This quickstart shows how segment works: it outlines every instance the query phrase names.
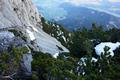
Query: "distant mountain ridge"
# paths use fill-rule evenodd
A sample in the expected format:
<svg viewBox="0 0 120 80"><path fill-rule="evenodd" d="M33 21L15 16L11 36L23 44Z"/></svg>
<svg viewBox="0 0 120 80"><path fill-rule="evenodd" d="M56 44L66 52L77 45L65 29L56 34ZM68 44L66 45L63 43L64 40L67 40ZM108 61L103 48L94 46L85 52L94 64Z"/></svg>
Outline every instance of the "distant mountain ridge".
<svg viewBox="0 0 120 80"><path fill-rule="evenodd" d="M76 7L72 5L68 4L64 4L60 5L68 12L66 13L69 13L69 15L67 15L65 19L57 21L59 24L63 24L65 26L69 29L72 30L76 28L81 28L85 27L89 29L91 29L92 23L96 23L96 24L104 26L105 29L108 28L114 27L119 28L120 22L120 18L109 14L104 12L102 12L92 9L84 7Z"/></svg>
<svg viewBox="0 0 120 80"><path fill-rule="evenodd" d="M116 14L120 12L119 11L118 9L116 13L114 12L116 11L108 10L107 10L109 6L110 8L111 9L117 9L119 8L110 7L110 4L106 5L106 7L103 7L99 8L99 6L91 5L86 5L86 6L84 5L76 6L72 4L68 3L64 3L60 4L56 4L51 6L52 5L44 6L40 6L38 3L37 5L40 12L44 15L46 19L60 24L64 26L66 26L64 27L70 30L74 30L74 29L86 27L86 28L91 29L92 23L96 23L98 25L102 25L105 29L114 28L112 27L119 28L120 23L120 19L119 14ZM108 3L104 3L103 6L106 4ZM118 4L117 4L118 6L120 5ZM51 2L50 4L52 4ZM112 2L111 4L113 4Z"/></svg>

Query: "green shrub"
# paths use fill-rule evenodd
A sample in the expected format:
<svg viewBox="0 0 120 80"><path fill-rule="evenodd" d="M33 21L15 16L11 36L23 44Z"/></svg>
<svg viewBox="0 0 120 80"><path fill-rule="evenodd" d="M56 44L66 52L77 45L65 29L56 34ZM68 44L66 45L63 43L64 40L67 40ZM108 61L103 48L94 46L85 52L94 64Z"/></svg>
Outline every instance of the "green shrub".
<svg viewBox="0 0 120 80"><path fill-rule="evenodd" d="M19 69L20 65L20 62L22 58L23 54L27 53L28 51L29 50L25 47L21 47L23 48L11 48L13 49L9 52L3 53L0 54L0 71L2 71L2 75L10 75L10 73L12 74L13 73L17 73L15 72ZM13 72L11 72L11 71L12 71Z"/></svg>

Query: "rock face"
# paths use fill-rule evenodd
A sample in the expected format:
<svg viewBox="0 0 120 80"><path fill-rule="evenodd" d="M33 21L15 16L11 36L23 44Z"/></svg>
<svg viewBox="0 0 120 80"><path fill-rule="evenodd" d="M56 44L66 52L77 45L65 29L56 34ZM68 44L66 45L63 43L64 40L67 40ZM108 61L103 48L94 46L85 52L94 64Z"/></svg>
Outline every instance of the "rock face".
<svg viewBox="0 0 120 80"><path fill-rule="evenodd" d="M38 23L42 21L40 20L39 15L35 7L30 0L0 0L0 28L14 27L18 27L31 26L31 25L36 26L37 24Z"/></svg>
<svg viewBox="0 0 120 80"><path fill-rule="evenodd" d="M26 42L25 44L25 41L18 37L14 37L16 36L12 33L7 31L1 31L0 34L0 53L2 53L6 51L6 52L10 52L8 51L12 48L10 47L17 47L15 48L19 47L17 48L25 46Z"/></svg>
<svg viewBox="0 0 120 80"><path fill-rule="evenodd" d="M31 75L32 71L31 73L32 69L31 68L31 63L33 59L32 60L32 56L31 53L26 53L28 54L24 54L23 57L22 61L21 62L21 66L23 71L24 71L26 75Z"/></svg>
<svg viewBox="0 0 120 80"><path fill-rule="evenodd" d="M64 52L69 52L68 48L67 50L64 46L62 46L60 42L59 42L54 38L45 33L42 29L41 22L41 18L35 6L33 5L31 0L0 0L0 31L2 30L11 29L9 28L13 28L17 29L16 28L22 31L27 37L27 41L34 50L41 51L47 53L51 53L53 55L57 53ZM61 51L59 48L59 47L63 49Z"/></svg>
<svg viewBox="0 0 120 80"><path fill-rule="evenodd" d="M10 44L13 40L14 36L14 34L10 32L1 31L3 32L0 32L0 52L7 51L8 51L8 49L10 45Z"/></svg>
<svg viewBox="0 0 120 80"><path fill-rule="evenodd" d="M27 46L25 41L23 40L19 37L14 37L16 36L12 33L7 31L1 31L0 34L0 53L2 54L4 52L8 52L10 54L9 52L11 52L12 47L18 48L25 47L29 49ZM22 69L26 75L31 75L31 69L32 55L30 49L28 52L28 53L23 54L23 58L21 60L20 65L21 63L20 67L22 67Z"/></svg>

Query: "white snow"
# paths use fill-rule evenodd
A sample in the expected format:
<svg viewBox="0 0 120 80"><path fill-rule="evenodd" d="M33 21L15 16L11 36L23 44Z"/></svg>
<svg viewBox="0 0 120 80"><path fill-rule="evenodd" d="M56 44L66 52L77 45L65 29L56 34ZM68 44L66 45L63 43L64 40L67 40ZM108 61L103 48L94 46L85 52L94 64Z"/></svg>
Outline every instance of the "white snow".
<svg viewBox="0 0 120 80"><path fill-rule="evenodd" d="M86 62L87 58L83 57L79 60L82 61L78 64L86 66L85 60Z"/></svg>
<svg viewBox="0 0 120 80"><path fill-rule="evenodd" d="M66 42L67 42L66 38L64 37L66 36L62 36L63 40Z"/></svg>
<svg viewBox="0 0 120 80"><path fill-rule="evenodd" d="M71 37L71 33L69 33L70 38Z"/></svg>
<svg viewBox="0 0 120 80"><path fill-rule="evenodd" d="M57 28L59 28L59 25L57 25Z"/></svg>
<svg viewBox="0 0 120 80"><path fill-rule="evenodd" d="M58 58L56 57L60 54L58 53L57 53L53 55L54 58Z"/></svg>
<svg viewBox="0 0 120 80"><path fill-rule="evenodd" d="M119 28L118 27L115 23L114 21L109 21L110 26L114 26L115 28Z"/></svg>
<svg viewBox="0 0 120 80"><path fill-rule="evenodd" d="M92 58L92 62L97 62L99 60L93 57Z"/></svg>
<svg viewBox="0 0 120 80"><path fill-rule="evenodd" d="M60 36L64 34L64 32L63 32L59 29L57 32L58 36Z"/></svg>
<svg viewBox="0 0 120 80"><path fill-rule="evenodd" d="M26 30L29 35L31 41L32 39L32 41L36 39L33 33L34 32L32 32L28 29L26 29Z"/></svg>
<svg viewBox="0 0 120 80"><path fill-rule="evenodd" d="M83 57L79 60L83 62L78 62L79 65L83 65L86 66L86 62L84 62L88 59L85 57ZM91 62L97 62L99 60L97 59L93 57L92 56Z"/></svg>
<svg viewBox="0 0 120 80"><path fill-rule="evenodd" d="M99 44L95 47L95 50L96 54L100 56L102 52L103 53L104 53L104 49L106 45L107 46L111 48L110 49L109 51L111 56L114 56L114 52L113 51L117 49L120 45L120 42L113 43L111 42L103 42Z"/></svg>

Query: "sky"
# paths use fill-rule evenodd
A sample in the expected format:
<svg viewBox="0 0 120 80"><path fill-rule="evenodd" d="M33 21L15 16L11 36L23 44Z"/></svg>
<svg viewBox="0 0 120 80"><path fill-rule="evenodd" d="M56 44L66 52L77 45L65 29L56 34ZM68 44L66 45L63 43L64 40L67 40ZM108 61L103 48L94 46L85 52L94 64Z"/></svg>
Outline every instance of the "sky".
<svg viewBox="0 0 120 80"><path fill-rule="evenodd" d="M38 3L38 4L42 2L43 3L51 3L49 4L53 3L57 3L55 2L59 3L63 3L65 2L72 3L74 5L88 4L100 5L101 4L105 2L112 3L116 3L120 2L120 0L59 0L61 1L57 0L33 0L33 2Z"/></svg>
<svg viewBox="0 0 120 80"><path fill-rule="evenodd" d="M60 5L64 3L69 3L75 6L82 6L90 8L101 11L111 14L115 16L120 17L120 0L33 0L33 1L39 9L41 11L39 12L45 13L49 13L48 18L50 14L51 15L52 15L53 18L55 14L56 15L60 15L58 16L62 15L61 16L66 14L66 13L62 7ZM62 12L61 14L58 12ZM44 10L41 10L42 9Z"/></svg>

